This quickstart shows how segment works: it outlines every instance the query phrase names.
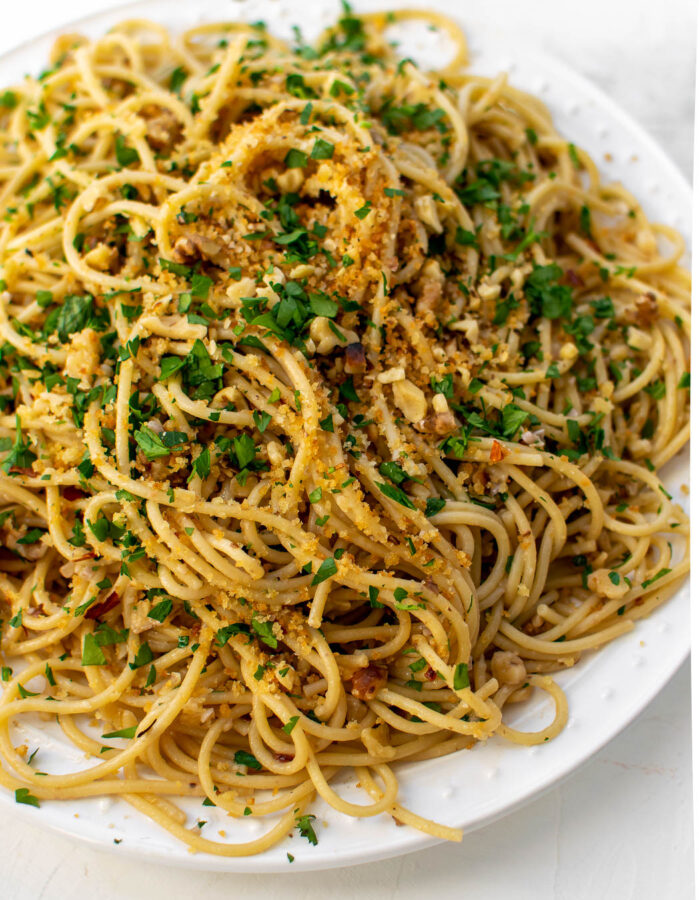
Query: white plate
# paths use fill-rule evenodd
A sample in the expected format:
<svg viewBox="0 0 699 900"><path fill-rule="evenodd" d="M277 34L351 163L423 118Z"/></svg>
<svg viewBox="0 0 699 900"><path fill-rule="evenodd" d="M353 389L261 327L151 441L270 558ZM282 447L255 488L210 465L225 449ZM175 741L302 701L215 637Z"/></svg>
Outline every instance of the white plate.
<svg viewBox="0 0 699 900"><path fill-rule="evenodd" d="M433 761L400 766L400 800L408 808L446 824L473 830L516 808L572 772L624 728L648 704L672 676L689 652L689 589L686 585L667 603L634 630L557 678L570 702L570 720L564 732L550 744L532 748L513 746L495 737L482 746ZM652 139L605 95L578 74L541 52L526 53L516 36L488 21L487 4L472 4L467 17L459 16L460 0L432 0L431 6L461 20L469 38L473 70L486 76L507 70L514 85L540 97L551 108L558 130L593 155L606 181L621 180L640 200L651 218L674 226L689 240L691 228L691 188L676 167ZM0 800L9 816L19 815L100 847L164 863L208 870L261 872L321 869L381 859L428 846L436 841L406 827L397 827L389 816L359 819L346 817L317 802L319 843L315 848L297 835L258 857L235 859L193 854L122 801L100 800L42 803L41 810L16 805L10 793L0 790ZM306 39L336 18L338 5L331 0L208 0L198 3L146 0L62 27L96 36L125 17L150 17L178 31L199 22L235 17L247 21L266 20L275 33L290 33L290 24L302 23ZM21 726L22 739L32 748L40 745L40 763L46 770L56 772L85 767L89 762L55 730L40 723ZM0 84L5 85L44 68L55 31L0 57ZM234 821L196 802L188 808L192 824L206 818L202 834L215 840L223 827L231 840L251 840L269 827L261 820ZM413 32L405 54L427 63L443 59L444 48L433 34ZM688 480L688 451L663 473L670 492L682 501L681 484ZM535 729L550 716L549 702L532 703L514 719L520 728ZM360 11L387 5L358 0L354 7ZM355 790L349 773L342 791L350 798ZM404 0L400 7L423 5L417 0ZM287 850L296 857L290 868Z"/></svg>

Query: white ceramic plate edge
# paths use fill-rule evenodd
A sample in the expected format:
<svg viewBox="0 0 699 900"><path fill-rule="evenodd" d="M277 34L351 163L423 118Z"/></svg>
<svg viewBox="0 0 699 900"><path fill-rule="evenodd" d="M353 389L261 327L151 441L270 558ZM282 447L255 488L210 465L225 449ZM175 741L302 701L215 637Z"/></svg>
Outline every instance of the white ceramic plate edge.
<svg viewBox="0 0 699 900"><path fill-rule="evenodd" d="M438 841L405 828L393 830L401 836L399 840L387 839L384 845L365 846L343 853L331 849L330 832L321 834L327 843L327 851L312 847L308 853L304 845L284 846L283 859L270 858L269 854L248 858L221 858L166 850L154 852L154 848L129 842L116 846L102 837L94 838L83 827L77 828L70 809L66 804L63 824L44 820L32 808L14 804L12 795L0 791L0 800L12 814L21 816L34 824L43 824L66 835L84 840L98 848L131 855L153 862L210 870L258 872L315 870L379 860L428 847ZM596 740L586 742L583 752L570 755L566 764L551 760L551 773L545 781L535 780L492 811L465 825L464 831L473 831L524 805L533 798L561 783L631 723L669 681L689 653L689 632L680 630L674 654L654 664L654 689L644 691L625 704L623 713ZM676 165L655 140L631 117L596 86L554 57L540 53L536 55L517 50L517 63L541 66L549 75L556 74L574 88L577 96L593 100L642 151L646 157L653 157L651 168L674 181L676 193L687 197L687 204L691 203L691 187ZM0 61L27 53L39 43L67 30L98 25L103 21L106 25L144 10L149 4L137 0L129 4L77 20L24 43L3 56ZM446 9L470 31L469 22L445 1L433 4ZM588 135L579 142L597 156L595 144ZM669 603L678 604L689 589L686 584ZM286 849L292 850L296 857L296 864L290 867L285 856ZM600 663L602 651L592 658ZM647 198L641 194L640 199L645 207ZM571 131L558 123L565 134ZM634 634L638 636L644 622ZM477 60L473 70L479 69ZM448 824L462 824L451 820Z"/></svg>

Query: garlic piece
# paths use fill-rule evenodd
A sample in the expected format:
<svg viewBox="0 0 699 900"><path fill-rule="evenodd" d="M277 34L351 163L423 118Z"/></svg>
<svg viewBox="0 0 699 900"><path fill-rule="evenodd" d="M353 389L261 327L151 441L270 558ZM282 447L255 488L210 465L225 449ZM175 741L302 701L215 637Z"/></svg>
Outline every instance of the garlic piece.
<svg viewBox="0 0 699 900"><path fill-rule="evenodd" d="M284 193L295 193L301 186L305 180L305 176L302 169L297 168L293 169L289 169L275 178L278 185Z"/></svg>
<svg viewBox="0 0 699 900"><path fill-rule="evenodd" d="M409 380L405 379L393 383L392 387L395 404L401 411L409 422L415 424L425 418L427 410L427 401L422 390Z"/></svg>
<svg viewBox="0 0 699 900"><path fill-rule="evenodd" d="M628 586L624 580L623 576L618 573L606 568L600 568L588 575L587 582L589 589L600 596L615 600L624 596L628 590ZM612 581L611 575L616 575L615 581ZM614 582L618 579L618 583Z"/></svg>
<svg viewBox="0 0 699 900"><path fill-rule="evenodd" d="M443 233L443 227L439 217L436 202L432 196L426 194L417 198L414 203L415 209L420 220L432 231L436 233Z"/></svg>
<svg viewBox="0 0 699 900"><path fill-rule="evenodd" d="M447 413L449 410L448 401L444 394L438 393L433 397L432 404L435 412L440 413Z"/></svg>
<svg viewBox="0 0 699 900"><path fill-rule="evenodd" d="M652 336L646 332L644 332L633 326L628 328L627 339L627 345L634 349L643 350L648 350L652 345Z"/></svg>
<svg viewBox="0 0 699 900"><path fill-rule="evenodd" d="M501 287L497 284L489 284L483 283L478 286L477 291L480 297L484 300L491 300L499 298L501 294Z"/></svg>
<svg viewBox="0 0 699 900"><path fill-rule="evenodd" d="M479 338L479 326L477 320L468 318L466 318L459 321L455 322L448 326L451 330L463 332L467 340L471 344L476 344Z"/></svg>
<svg viewBox="0 0 699 900"><path fill-rule="evenodd" d="M394 367L377 375L376 380L382 384L387 384L405 380L405 370L401 367Z"/></svg>
<svg viewBox="0 0 699 900"><path fill-rule="evenodd" d="M103 243L99 243L85 255L84 262L89 266L100 271L106 271L117 261L118 253L116 248Z"/></svg>
<svg viewBox="0 0 699 900"><path fill-rule="evenodd" d="M358 335L354 332L337 325L333 326L346 340L344 341L331 329L329 319L322 316L317 316L312 322L309 329L310 336L315 345L316 352L323 355L329 353L337 346L345 346L350 343L355 343L359 340Z"/></svg>
<svg viewBox="0 0 699 900"><path fill-rule="evenodd" d="M493 675L501 685L505 684L510 685L520 684L524 682L527 674L525 666L520 657L515 653L511 651L497 651L492 655L491 666L491 670Z"/></svg>

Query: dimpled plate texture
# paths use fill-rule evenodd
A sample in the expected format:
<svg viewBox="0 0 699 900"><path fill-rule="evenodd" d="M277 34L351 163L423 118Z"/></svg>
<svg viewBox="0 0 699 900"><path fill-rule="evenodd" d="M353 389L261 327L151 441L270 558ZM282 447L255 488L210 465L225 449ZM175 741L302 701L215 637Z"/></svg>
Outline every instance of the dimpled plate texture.
<svg viewBox="0 0 699 900"><path fill-rule="evenodd" d="M437 760L400 765L400 801L411 810L446 824L473 830L518 807L568 775L624 728L658 694L689 652L689 587L685 584L671 600L629 634L584 659L573 670L556 676L570 700L570 720L564 732L549 744L532 748L513 746L496 737L484 745ZM526 50L520 37L488 21L487 4L471 4L467 12L458 0L432 0L430 6L459 20L469 38L472 72L491 76L506 70L512 84L541 98L550 107L559 132L591 153L606 181L620 180L638 197L652 219L673 225L689 240L691 224L691 189L679 171L653 140L605 95L562 63L536 50ZM40 810L15 804L11 793L0 790L0 801L7 816L19 815L102 848L167 864L216 871L265 872L322 869L382 859L428 846L436 841L408 827L397 827L390 817L348 818L316 801L318 846L312 846L297 834L258 857L228 858L193 853L122 801L110 799L43 803ZM307 40L336 18L339 4L326 0L207 0L194 4L166 0L132 3L71 25L27 43L0 59L0 84L9 84L44 67L53 40L59 32L78 31L95 37L123 18L150 18L178 31L201 22L226 20L266 21L274 34L289 35L292 24L301 24ZM40 764L46 772L67 772L90 764L52 724L35 720L15 729L15 738L33 748L40 745ZM228 840L247 841L261 834L270 826L262 819L235 821L193 800L187 807L189 826L206 819L201 835L216 841L222 828ZM427 66L447 59L448 45L438 34L414 25L403 27L401 53ZM507 720L521 729L535 730L550 720L552 702L535 698ZM689 456L687 450L663 473L670 492L686 504L680 485L688 480ZM344 797L365 803L350 772L338 785ZM358 12L389 7L357 0ZM532 15L531 43L536 47L536 15ZM398 7L421 6L409 0ZM296 858L290 869L287 851Z"/></svg>

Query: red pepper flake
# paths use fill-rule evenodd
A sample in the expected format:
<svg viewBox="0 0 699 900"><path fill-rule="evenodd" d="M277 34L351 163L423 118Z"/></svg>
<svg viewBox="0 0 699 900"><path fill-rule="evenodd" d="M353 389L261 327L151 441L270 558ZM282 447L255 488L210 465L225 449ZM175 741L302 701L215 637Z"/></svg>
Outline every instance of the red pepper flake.
<svg viewBox="0 0 699 900"><path fill-rule="evenodd" d="M388 676L388 671L385 667L370 663L367 667L357 670L353 675L351 679L351 694L358 699L365 701L373 699L379 691L387 684Z"/></svg>
<svg viewBox="0 0 699 900"><path fill-rule="evenodd" d="M567 269L565 273L565 279L571 286L578 287L583 287L584 283L583 279L579 276L575 270L571 269Z"/></svg>
<svg viewBox="0 0 699 900"><path fill-rule="evenodd" d="M74 486L70 485L65 487L63 493L63 497L70 502L73 502L80 499L83 499L87 496L85 492Z"/></svg>
<svg viewBox="0 0 699 900"><path fill-rule="evenodd" d="M85 612L85 618L96 619L104 615L117 606L120 600L120 596L115 592L113 592L101 603L92 606Z"/></svg>
<svg viewBox="0 0 699 900"><path fill-rule="evenodd" d="M496 440L493 440L490 453L489 459L491 463L496 463L502 461L510 452Z"/></svg>

